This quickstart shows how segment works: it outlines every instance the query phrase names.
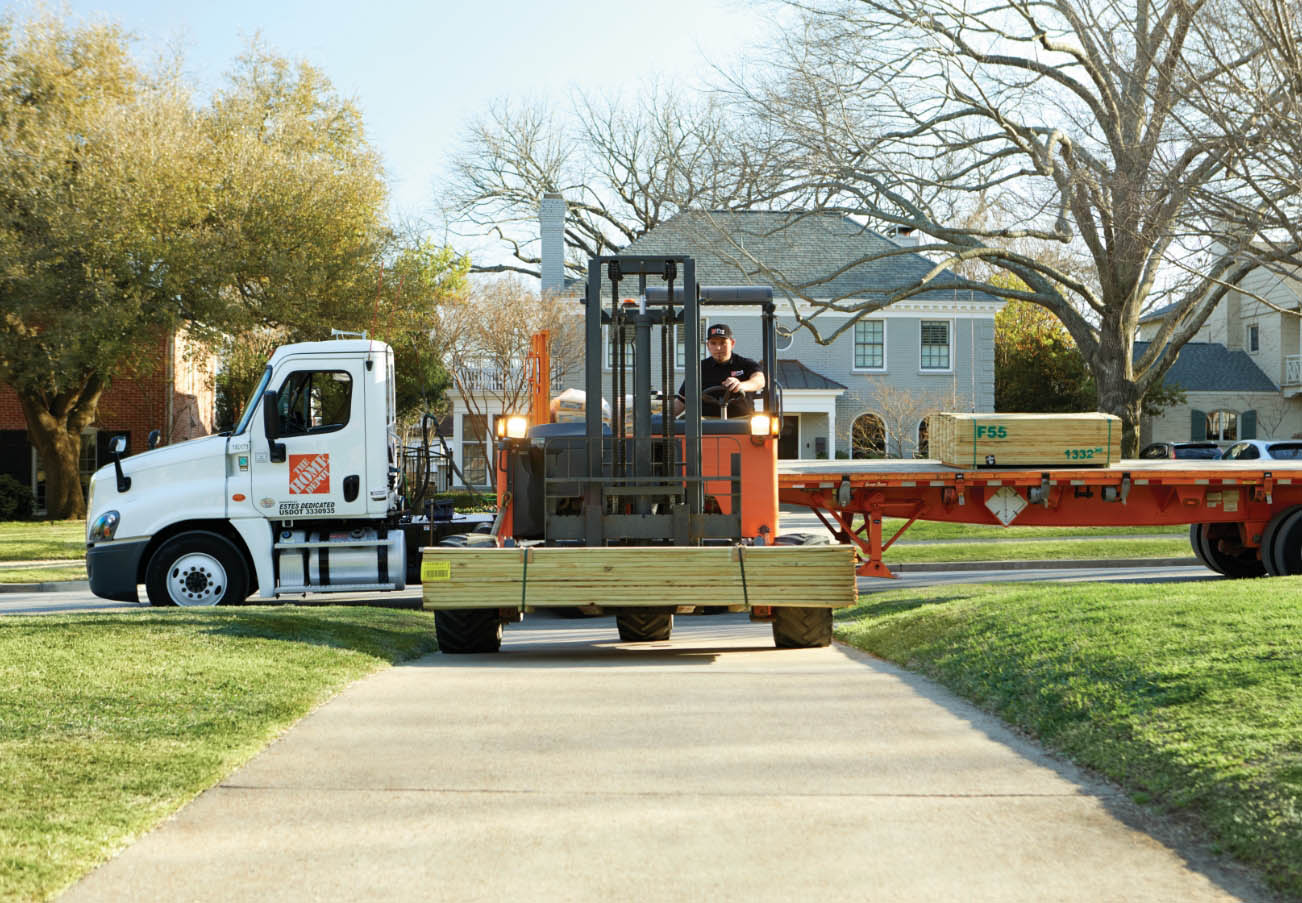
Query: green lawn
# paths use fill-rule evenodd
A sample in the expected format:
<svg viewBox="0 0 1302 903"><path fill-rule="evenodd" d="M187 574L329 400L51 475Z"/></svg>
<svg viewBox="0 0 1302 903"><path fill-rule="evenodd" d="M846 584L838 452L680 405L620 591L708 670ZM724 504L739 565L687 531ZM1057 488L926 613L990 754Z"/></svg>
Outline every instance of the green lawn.
<svg viewBox="0 0 1302 903"><path fill-rule="evenodd" d="M250 758L280 732L352 680L434 648L432 615L370 608L279 608L5 617L0 626L0 901L43 899L52 896Z"/></svg>
<svg viewBox="0 0 1302 903"><path fill-rule="evenodd" d="M82 520L66 521L20 521L0 522L0 562L54 559L84 559L86 526Z"/></svg>
<svg viewBox="0 0 1302 903"><path fill-rule="evenodd" d="M901 536L900 543L928 540L946 540L963 539L978 540L995 539L1020 541L1024 539L1054 537L1081 536L1170 535L1188 536L1188 526L1096 527L1010 527L929 521L917 521ZM895 518L883 518L883 539L889 539L907 521Z"/></svg>
<svg viewBox="0 0 1302 903"><path fill-rule="evenodd" d="M1120 783L1136 798L1200 822L1216 846L1260 870L1277 889L1302 898L1302 638L1302 578L1276 578L1269 581L1218 581L1201 585L1033 584L946 587L874 594L865 605L839 615L838 636L856 646L930 676L1078 762Z"/></svg>
<svg viewBox="0 0 1302 903"><path fill-rule="evenodd" d="M0 584L13 583L36 583L66 581L84 581L88 579L84 560L45 565L14 567L0 567Z"/></svg>

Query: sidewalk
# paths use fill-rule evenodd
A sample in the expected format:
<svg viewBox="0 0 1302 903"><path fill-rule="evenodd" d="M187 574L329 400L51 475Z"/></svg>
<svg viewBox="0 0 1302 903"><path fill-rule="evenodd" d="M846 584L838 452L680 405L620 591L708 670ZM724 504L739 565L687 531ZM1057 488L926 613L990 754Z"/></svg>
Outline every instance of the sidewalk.
<svg viewBox="0 0 1302 903"><path fill-rule="evenodd" d="M431 656L360 681L308 716L249 763L65 893L65 903L129 900L245 901L470 900L697 900L789 903L794 900L1143 901L1265 900L1255 885L1180 840L1179 832L930 682L849 649L774 650L768 629L739 617L683 619L670 643L621 646L591 624L541 618L510 629L499 656Z"/></svg>

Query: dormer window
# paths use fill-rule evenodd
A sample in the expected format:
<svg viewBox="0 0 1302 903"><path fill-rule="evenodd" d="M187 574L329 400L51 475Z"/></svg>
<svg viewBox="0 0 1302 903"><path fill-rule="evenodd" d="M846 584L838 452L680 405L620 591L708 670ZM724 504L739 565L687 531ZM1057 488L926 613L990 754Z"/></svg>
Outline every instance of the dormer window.
<svg viewBox="0 0 1302 903"><path fill-rule="evenodd" d="M1247 351L1254 354L1260 350L1259 337L1259 326L1255 324L1246 326L1245 346Z"/></svg>

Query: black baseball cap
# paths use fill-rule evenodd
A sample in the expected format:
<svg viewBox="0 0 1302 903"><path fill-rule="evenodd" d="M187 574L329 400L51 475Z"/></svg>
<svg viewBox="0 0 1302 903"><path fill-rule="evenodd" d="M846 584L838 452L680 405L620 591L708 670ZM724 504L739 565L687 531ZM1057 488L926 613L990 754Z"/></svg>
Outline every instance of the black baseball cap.
<svg viewBox="0 0 1302 903"><path fill-rule="evenodd" d="M709 326L707 330L707 340L711 338L720 337L731 339L734 337L731 329L727 324L717 323Z"/></svg>

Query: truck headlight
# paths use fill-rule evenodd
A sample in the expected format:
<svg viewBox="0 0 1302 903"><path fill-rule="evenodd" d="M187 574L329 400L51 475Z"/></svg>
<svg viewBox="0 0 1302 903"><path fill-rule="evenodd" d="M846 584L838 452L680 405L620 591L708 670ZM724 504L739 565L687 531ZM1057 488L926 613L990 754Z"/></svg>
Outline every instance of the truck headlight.
<svg viewBox="0 0 1302 903"><path fill-rule="evenodd" d="M113 540L120 521L120 513L115 510L109 510L99 515L92 524L88 532L88 541L92 542Z"/></svg>

